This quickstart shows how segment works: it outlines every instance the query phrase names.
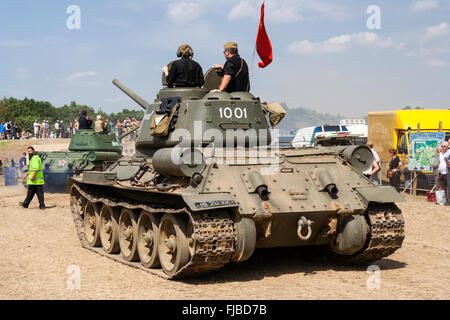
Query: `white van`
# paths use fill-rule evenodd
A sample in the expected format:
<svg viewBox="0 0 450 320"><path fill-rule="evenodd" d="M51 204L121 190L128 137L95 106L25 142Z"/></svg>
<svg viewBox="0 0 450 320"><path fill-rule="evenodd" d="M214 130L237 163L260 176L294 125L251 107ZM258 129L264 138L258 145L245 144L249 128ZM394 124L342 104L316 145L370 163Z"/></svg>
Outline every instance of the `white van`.
<svg viewBox="0 0 450 320"><path fill-rule="evenodd" d="M348 131L345 126L337 125L322 125L324 126L308 127L299 129L292 142L291 143L293 147L308 147L314 145L314 139L316 135L328 132L337 132Z"/></svg>

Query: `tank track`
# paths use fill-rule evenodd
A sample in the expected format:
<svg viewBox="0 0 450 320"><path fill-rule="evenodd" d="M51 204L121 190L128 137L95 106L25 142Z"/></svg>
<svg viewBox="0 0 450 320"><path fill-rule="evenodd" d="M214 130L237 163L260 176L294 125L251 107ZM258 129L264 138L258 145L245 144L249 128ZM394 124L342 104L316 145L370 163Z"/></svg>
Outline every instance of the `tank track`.
<svg viewBox="0 0 450 320"><path fill-rule="evenodd" d="M189 212L186 208L178 209L173 209L140 204L131 203L123 199L104 197L103 193L92 191L88 193L75 183L72 187L86 199L94 203L102 203L112 207L120 206L130 209L143 209L151 213L155 213L162 214L166 213L177 214L187 214L191 219L193 233L191 237L193 240L193 248L190 252L190 259L187 264L180 269L175 275L169 276L161 269L153 269L142 266L140 262L130 262L123 259L120 254L108 254L100 247L92 247L87 243L84 231L84 220L71 205L71 210L78 237L81 243L82 247L120 263L142 270L161 277L165 279L177 279L190 278L219 269L230 262L234 249L234 245L236 230L234 222L224 212L216 214L213 218L207 217L203 214L196 214Z"/></svg>
<svg viewBox="0 0 450 320"><path fill-rule="evenodd" d="M370 239L363 250L350 258L347 262L360 264L363 263L369 263L390 255L400 248L405 237L404 222L401 212L394 204L370 204L367 217L370 223L371 233Z"/></svg>

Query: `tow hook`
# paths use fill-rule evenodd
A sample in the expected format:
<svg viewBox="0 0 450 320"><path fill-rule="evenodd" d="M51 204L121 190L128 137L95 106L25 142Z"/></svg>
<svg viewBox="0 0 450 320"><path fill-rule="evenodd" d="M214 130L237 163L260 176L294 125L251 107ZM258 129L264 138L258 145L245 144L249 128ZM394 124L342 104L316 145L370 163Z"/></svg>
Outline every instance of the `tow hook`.
<svg viewBox="0 0 450 320"><path fill-rule="evenodd" d="M307 240L311 237L312 233L312 229L311 226L314 222L310 220L309 221L306 217L302 216L298 221L298 226L297 233L299 238L303 240ZM302 233L302 231L303 227L307 227L307 233L305 237Z"/></svg>

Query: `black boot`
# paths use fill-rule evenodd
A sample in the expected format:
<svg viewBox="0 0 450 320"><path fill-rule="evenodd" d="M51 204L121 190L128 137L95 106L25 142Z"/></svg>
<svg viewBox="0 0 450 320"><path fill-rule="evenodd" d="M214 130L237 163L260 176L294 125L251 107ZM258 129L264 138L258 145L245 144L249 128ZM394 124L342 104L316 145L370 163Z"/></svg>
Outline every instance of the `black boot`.
<svg viewBox="0 0 450 320"><path fill-rule="evenodd" d="M24 203L23 202L19 202L19 206L23 207L24 208L28 208L28 205L24 205Z"/></svg>

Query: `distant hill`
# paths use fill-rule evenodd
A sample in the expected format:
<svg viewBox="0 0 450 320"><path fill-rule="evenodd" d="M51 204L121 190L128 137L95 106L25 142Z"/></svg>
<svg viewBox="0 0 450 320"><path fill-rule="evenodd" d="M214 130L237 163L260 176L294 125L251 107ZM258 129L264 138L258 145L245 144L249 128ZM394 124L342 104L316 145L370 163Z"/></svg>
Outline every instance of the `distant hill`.
<svg viewBox="0 0 450 320"><path fill-rule="evenodd" d="M320 125L327 124L339 124L340 120L347 118L343 115L338 114L336 115L329 114L319 113L310 109L304 108L289 108L286 103L280 103L287 112L287 114L285 117L277 127L282 135L288 134L292 131L296 131L301 128Z"/></svg>

